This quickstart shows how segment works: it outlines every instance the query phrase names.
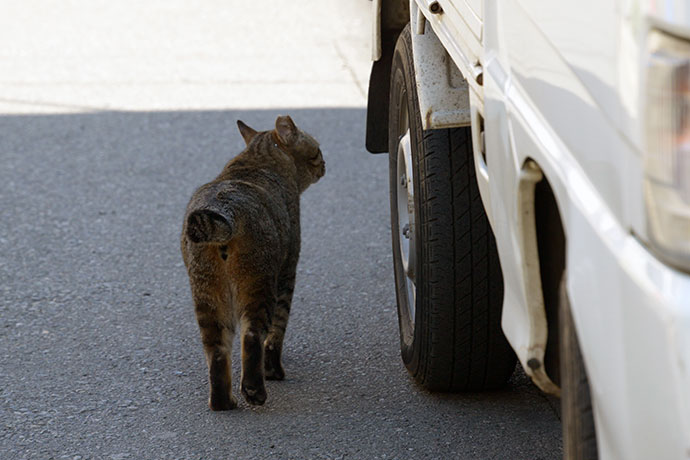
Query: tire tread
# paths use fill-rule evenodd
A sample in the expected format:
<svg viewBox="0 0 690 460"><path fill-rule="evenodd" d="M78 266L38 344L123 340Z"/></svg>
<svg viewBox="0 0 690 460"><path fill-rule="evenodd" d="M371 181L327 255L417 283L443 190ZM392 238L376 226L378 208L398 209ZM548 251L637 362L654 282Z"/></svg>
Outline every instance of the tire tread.
<svg viewBox="0 0 690 460"><path fill-rule="evenodd" d="M567 274L564 273L559 292L559 322L561 377L562 392L561 397L561 407L564 449L564 459L571 460L594 460L598 458L598 453L593 411L589 383L574 324L566 289Z"/></svg>
<svg viewBox="0 0 690 460"><path fill-rule="evenodd" d="M494 237L486 216L476 180L470 127L422 131L413 70L409 25L401 34L395 52L400 54L406 79L413 83L407 87L411 137L414 153L415 191L420 247L419 252L421 264L417 287L418 306L412 355L405 360L408 370L422 386L433 391L472 391L497 388L505 384L515 368L516 358L500 327L503 296L503 281Z"/></svg>

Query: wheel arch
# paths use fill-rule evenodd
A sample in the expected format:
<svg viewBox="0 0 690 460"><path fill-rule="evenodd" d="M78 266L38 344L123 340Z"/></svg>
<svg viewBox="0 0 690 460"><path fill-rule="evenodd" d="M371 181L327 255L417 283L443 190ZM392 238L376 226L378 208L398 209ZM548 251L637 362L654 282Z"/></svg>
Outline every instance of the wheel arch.
<svg viewBox="0 0 690 460"><path fill-rule="evenodd" d="M544 358L544 365L548 376L555 384L560 385L559 338L559 286L566 267L566 240L562 217L555 194L547 176L542 172L543 178L535 185L534 203L535 213L534 215L542 293L547 322L547 343Z"/></svg>
<svg viewBox="0 0 690 460"><path fill-rule="evenodd" d="M469 126L471 119L469 84L459 69L414 1L386 0L377 0L374 5L374 27L372 56L374 60L370 76L367 109L367 122L366 145L368 152L379 153L387 152L388 141L387 132L391 63L394 46L401 31L409 22L413 26L412 39L413 56L417 85L418 100L422 117L422 126L424 130Z"/></svg>
<svg viewBox="0 0 690 460"><path fill-rule="evenodd" d="M372 0L372 57L373 61L369 82L367 108L366 135L365 146L370 153L381 153L388 152L388 119L391 63L396 42L400 33L410 20L409 11L409 0Z"/></svg>

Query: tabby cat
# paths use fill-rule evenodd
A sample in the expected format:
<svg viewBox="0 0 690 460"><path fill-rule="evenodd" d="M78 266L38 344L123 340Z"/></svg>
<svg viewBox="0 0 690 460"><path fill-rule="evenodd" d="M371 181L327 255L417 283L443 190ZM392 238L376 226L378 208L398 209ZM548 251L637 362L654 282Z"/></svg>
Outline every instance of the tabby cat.
<svg viewBox="0 0 690 460"><path fill-rule="evenodd" d="M217 178L199 188L192 196L185 215L181 240L182 255L188 272L194 304L209 373L210 390L209 405L212 410L228 410L238 406L231 389L231 350L237 322L240 327L242 363L241 391L248 404L262 405L266 399L265 379L283 380L285 374L281 361L283 340L290 310L300 249L300 194L324 175L325 165L319 145L313 137L297 128L289 116L279 116L276 121L274 130L258 132L238 120L239 130L247 145L246 149L228 163Z"/></svg>

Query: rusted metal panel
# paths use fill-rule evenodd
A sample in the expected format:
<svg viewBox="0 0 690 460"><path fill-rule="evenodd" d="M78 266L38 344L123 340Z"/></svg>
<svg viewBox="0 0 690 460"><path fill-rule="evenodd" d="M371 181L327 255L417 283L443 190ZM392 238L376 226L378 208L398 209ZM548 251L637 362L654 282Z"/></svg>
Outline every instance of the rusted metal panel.
<svg viewBox="0 0 690 460"><path fill-rule="evenodd" d="M468 83L445 49L428 22L419 20L421 15L415 3L411 2L410 21L425 32L420 34L418 30L413 31L412 37L414 64L418 96L422 118L423 129L434 129L464 126L470 126L471 120Z"/></svg>

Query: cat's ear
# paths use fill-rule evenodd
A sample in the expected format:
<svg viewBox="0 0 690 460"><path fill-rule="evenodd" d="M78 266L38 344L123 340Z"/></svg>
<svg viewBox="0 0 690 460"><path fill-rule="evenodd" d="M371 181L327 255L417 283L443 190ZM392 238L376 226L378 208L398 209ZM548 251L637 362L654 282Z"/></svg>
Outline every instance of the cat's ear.
<svg viewBox="0 0 690 460"><path fill-rule="evenodd" d="M257 131L250 127L240 120L238 120L237 123L240 133L248 146L251 141L256 135Z"/></svg>
<svg viewBox="0 0 690 460"><path fill-rule="evenodd" d="M291 145L295 139L297 135L298 131L296 126L290 116L285 116L280 116L276 119L276 123L275 127L276 133L283 144L287 145Z"/></svg>

